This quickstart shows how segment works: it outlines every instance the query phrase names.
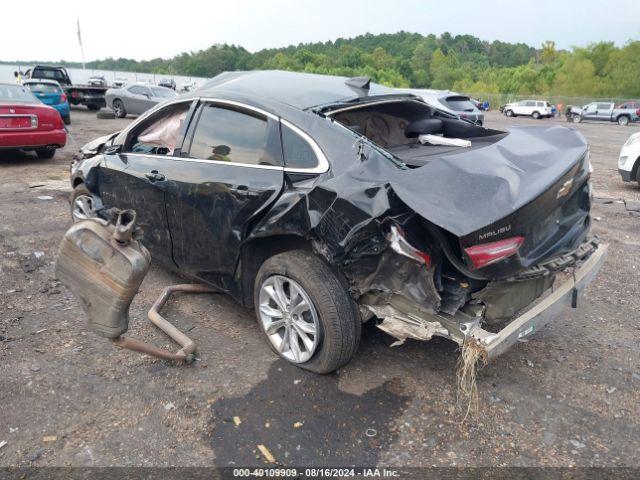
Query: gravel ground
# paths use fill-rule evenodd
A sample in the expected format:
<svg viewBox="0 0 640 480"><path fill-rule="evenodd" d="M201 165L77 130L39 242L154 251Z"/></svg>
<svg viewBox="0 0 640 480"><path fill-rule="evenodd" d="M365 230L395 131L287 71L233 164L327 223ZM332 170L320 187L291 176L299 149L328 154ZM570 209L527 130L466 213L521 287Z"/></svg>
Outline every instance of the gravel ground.
<svg viewBox="0 0 640 480"><path fill-rule="evenodd" d="M639 214L627 210L640 202L640 187L620 181L616 161L623 142L639 126L621 127L611 124L582 124L575 126L590 140L596 200L593 231L612 246L606 263L581 304L482 370L478 377L480 408L477 416L460 426L461 414L456 409L455 367L457 354L454 344L441 338L389 348L392 339L373 327L365 326L357 358L334 375L316 376L277 360L261 336L253 315L221 294L186 297L169 305L166 315L198 341L200 360L191 366L178 366L119 349L88 331L76 299L54 279L53 267L59 241L70 224L67 185L68 167L77 145L125 126L130 120L100 120L87 111L73 110L70 144L49 161L38 160L32 155L0 155L0 446L0 466L205 466L267 465L257 446L265 445L281 465L496 466L640 466L640 339L638 271L640 267ZM173 274L153 266L131 308L131 335L169 347L173 347L146 319L146 311L165 285L181 281ZM559 120L507 119L491 111L486 126L502 128L508 125L564 123Z"/></svg>

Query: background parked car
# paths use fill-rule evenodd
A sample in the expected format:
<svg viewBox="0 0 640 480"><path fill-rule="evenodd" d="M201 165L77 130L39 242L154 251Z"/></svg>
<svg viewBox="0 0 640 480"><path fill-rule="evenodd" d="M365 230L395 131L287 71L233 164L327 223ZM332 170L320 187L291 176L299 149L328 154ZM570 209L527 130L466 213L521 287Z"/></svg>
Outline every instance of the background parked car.
<svg viewBox="0 0 640 480"><path fill-rule="evenodd" d="M618 170L624 182L637 181L640 185L640 175L637 174L640 166L640 132L633 133L621 149L618 161Z"/></svg>
<svg viewBox="0 0 640 480"><path fill-rule="evenodd" d="M49 159L53 157L57 148L62 148L66 143L66 131L60 114L53 108L42 103L26 86L17 84L0 83L0 150L22 150L35 151L38 157L42 159Z"/></svg>
<svg viewBox="0 0 640 480"><path fill-rule="evenodd" d="M577 123L584 121L605 121L616 122L620 125L625 126L632 122L636 122L640 120L640 109L632 108L638 102L626 102L616 108L614 102L592 102L582 107L572 106L567 107L566 115L567 121L571 121Z"/></svg>
<svg viewBox="0 0 640 480"><path fill-rule="evenodd" d="M176 84L175 80L171 79L163 79L158 82L158 86L160 86L174 90L176 90Z"/></svg>
<svg viewBox="0 0 640 480"><path fill-rule="evenodd" d="M550 117L552 116L552 112L550 104L548 102L539 100L525 100L513 103L509 103L500 108L507 117L524 116L530 116L535 119Z"/></svg>
<svg viewBox="0 0 640 480"><path fill-rule="evenodd" d="M480 125L484 123L484 114L478 109L473 101L468 96L450 91L446 91L425 89L399 89L400 91L412 93L419 96L428 104L434 107L465 119L470 120Z"/></svg>
<svg viewBox="0 0 640 480"><path fill-rule="evenodd" d="M30 89L33 94L43 103L51 106L57 110L62 118L65 124L68 125L71 123L70 112L70 108L67 97L58 82L51 80L39 80L33 79L24 81L23 85Z"/></svg>
<svg viewBox="0 0 640 480"><path fill-rule="evenodd" d="M105 95L107 106L113 110L116 117L123 118L128 114L139 115L163 101L178 96L174 90L168 88L157 86L151 86L139 83L126 86L119 89L108 89Z"/></svg>
<svg viewBox="0 0 640 480"><path fill-rule="evenodd" d="M15 77L20 80L30 79L53 80L57 81L64 90L71 105L86 105L89 110L97 111L105 105L104 95L107 88L106 84L102 86L97 86L90 83L86 85L73 85L66 68L55 66L43 66L39 65L29 69L23 73L18 71L14 72Z"/></svg>

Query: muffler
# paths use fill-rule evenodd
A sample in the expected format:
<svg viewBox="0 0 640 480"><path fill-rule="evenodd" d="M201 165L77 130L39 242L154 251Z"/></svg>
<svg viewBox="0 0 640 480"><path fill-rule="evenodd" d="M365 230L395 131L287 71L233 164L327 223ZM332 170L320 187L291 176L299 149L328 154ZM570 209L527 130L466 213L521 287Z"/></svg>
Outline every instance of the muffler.
<svg viewBox="0 0 640 480"><path fill-rule="evenodd" d="M136 213L132 210L120 211L113 209L107 213L109 219L95 218L84 220L75 224L67 231L62 240L56 265L56 277L78 298L87 318L88 327L97 334L110 339L118 346L164 359L191 363L195 358L196 345L192 340L161 316L159 312L172 293L178 291L197 293L217 293L212 288L197 284L175 285L166 288L148 313L149 320L183 347L175 353L122 335L128 330L129 318L129 307L149 269L151 256L139 239L141 231L135 226Z"/></svg>

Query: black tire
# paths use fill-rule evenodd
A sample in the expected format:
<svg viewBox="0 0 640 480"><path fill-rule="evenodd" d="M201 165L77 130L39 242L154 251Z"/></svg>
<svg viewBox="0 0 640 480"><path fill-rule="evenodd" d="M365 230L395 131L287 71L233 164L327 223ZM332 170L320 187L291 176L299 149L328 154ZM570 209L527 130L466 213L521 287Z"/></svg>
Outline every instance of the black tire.
<svg viewBox="0 0 640 480"><path fill-rule="evenodd" d="M509 117L514 117L514 114L512 110L506 110L505 113L506 116Z"/></svg>
<svg viewBox="0 0 640 480"><path fill-rule="evenodd" d="M65 125L69 125L71 124L71 120L70 115L65 115L67 116L62 117Z"/></svg>
<svg viewBox="0 0 640 480"><path fill-rule="evenodd" d="M114 112L105 110L101 110L96 113L96 117L99 119L112 119L116 118Z"/></svg>
<svg viewBox="0 0 640 480"><path fill-rule="evenodd" d="M125 118L127 114L125 107L123 103L120 99L114 99L112 103L112 109L116 118Z"/></svg>
<svg viewBox="0 0 640 480"><path fill-rule="evenodd" d="M541 114L537 111L534 111L532 114L532 118L537 120L541 118Z"/></svg>
<svg viewBox="0 0 640 480"><path fill-rule="evenodd" d="M56 150L54 149L40 149L35 151L38 158L43 160L47 159L51 159L54 157Z"/></svg>
<svg viewBox="0 0 640 480"><path fill-rule="evenodd" d="M572 117L572 122L575 123L581 123L582 121L582 117L583 116L574 114Z"/></svg>
<svg viewBox="0 0 640 480"><path fill-rule="evenodd" d="M617 121L618 125L623 126L627 126L629 123L629 117L625 115L622 115L618 117Z"/></svg>
<svg viewBox="0 0 640 480"><path fill-rule="evenodd" d="M256 317L267 342L274 352L280 355L269 340L259 316L259 298L261 287L268 278L277 275L288 277L298 283L305 291L311 300L317 312L321 331L320 342L312 356L306 363L293 363L305 369L321 374L331 373L347 363L354 355L358 347L361 335L361 319L356 305L346 289L346 281L342 282L338 276L322 259L310 252L302 250L294 250L273 256L263 263L256 276L254 292L254 304L256 311Z"/></svg>
<svg viewBox="0 0 640 480"><path fill-rule="evenodd" d="M97 111L101 109L101 107L100 105L92 104L88 104L87 107L90 111Z"/></svg>

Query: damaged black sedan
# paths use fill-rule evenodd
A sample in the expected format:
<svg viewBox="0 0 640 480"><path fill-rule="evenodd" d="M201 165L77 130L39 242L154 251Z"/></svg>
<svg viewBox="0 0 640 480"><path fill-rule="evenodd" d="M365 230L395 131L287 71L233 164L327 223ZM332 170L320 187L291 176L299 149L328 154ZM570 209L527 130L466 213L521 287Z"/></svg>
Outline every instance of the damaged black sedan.
<svg viewBox="0 0 640 480"><path fill-rule="evenodd" d="M371 321L401 342L408 338L427 340L438 334L462 345L471 343L492 359L579 301L579 293L596 274L604 260L607 248L590 235L590 167L588 145L579 132L560 126L516 127L504 132L481 127L428 106L420 98L371 83L365 78L354 79L276 71L222 73L200 89L158 106L116 134L89 143L72 169L72 214L75 220L102 215L108 208L133 209L144 232L143 243L157 261L193 279L225 291L246 307L255 309L258 322L273 350L288 361L315 372L328 373L347 363L357 350L362 322Z"/></svg>

